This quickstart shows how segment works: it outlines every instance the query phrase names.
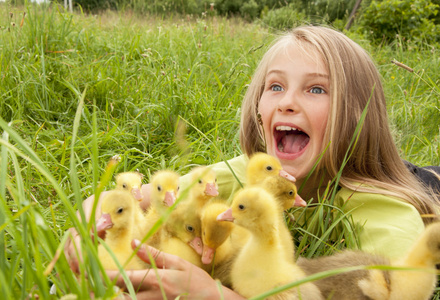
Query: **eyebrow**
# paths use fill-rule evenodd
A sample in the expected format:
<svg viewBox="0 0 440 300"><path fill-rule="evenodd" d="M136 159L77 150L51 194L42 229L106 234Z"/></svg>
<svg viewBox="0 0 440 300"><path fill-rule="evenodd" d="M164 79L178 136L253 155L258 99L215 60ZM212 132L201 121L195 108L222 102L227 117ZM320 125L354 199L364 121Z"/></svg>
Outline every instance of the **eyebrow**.
<svg viewBox="0 0 440 300"><path fill-rule="evenodd" d="M265 76L268 77L266 76L273 74L271 73L280 74L284 74L284 72L280 70L274 69L276 70L271 70L267 72Z"/></svg>
<svg viewBox="0 0 440 300"><path fill-rule="evenodd" d="M329 75L328 74L318 73L307 73L306 76L309 77L321 77L327 79L329 79Z"/></svg>
<svg viewBox="0 0 440 300"><path fill-rule="evenodd" d="M305 76L313 78L314 77L319 77L327 79L329 79L329 75L328 74L318 73L314 72L316 73L306 73ZM283 75L286 73L280 70L274 69L275 70L270 70L270 71L266 73L266 77L272 74L279 74Z"/></svg>

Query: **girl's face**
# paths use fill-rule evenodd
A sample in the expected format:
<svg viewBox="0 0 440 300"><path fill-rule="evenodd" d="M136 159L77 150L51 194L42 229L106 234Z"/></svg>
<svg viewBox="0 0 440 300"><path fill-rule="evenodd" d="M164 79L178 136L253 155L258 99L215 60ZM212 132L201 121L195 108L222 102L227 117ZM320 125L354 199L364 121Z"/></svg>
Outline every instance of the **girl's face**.
<svg viewBox="0 0 440 300"><path fill-rule="evenodd" d="M278 157L286 171L297 178L300 183L309 172L315 163L323 148L323 140L329 112L330 102L329 92L330 88L329 74L321 58L312 51L306 53L291 47L286 51L278 54L269 65L266 76L264 90L259 103L259 109L262 119L268 154Z"/></svg>

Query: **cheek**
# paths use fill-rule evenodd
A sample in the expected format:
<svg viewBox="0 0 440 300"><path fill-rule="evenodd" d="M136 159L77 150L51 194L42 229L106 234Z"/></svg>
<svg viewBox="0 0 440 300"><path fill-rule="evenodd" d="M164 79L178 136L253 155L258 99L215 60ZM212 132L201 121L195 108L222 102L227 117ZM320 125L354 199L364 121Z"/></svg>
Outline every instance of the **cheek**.
<svg viewBox="0 0 440 300"><path fill-rule="evenodd" d="M321 136L325 136L324 135L326 129L327 123L327 116L325 115L323 115L320 122L319 121L317 125L317 129L321 134Z"/></svg>
<svg viewBox="0 0 440 300"><path fill-rule="evenodd" d="M261 116L261 119L263 123L263 127L265 132L266 139L269 137L271 129L270 128L271 124L271 120L273 112L273 108L268 102L263 99L261 99L258 110Z"/></svg>
<svg viewBox="0 0 440 300"><path fill-rule="evenodd" d="M273 110L272 104L271 106L267 100L266 102L263 96L260 101L258 106L258 110L261 116L263 123L264 127L270 126L270 122Z"/></svg>
<svg viewBox="0 0 440 300"><path fill-rule="evenodd" d="M323 139L327 125L329 110L328 106L326 106L316 113L314 126L314 130L319 133L319 134Z"/></svg>

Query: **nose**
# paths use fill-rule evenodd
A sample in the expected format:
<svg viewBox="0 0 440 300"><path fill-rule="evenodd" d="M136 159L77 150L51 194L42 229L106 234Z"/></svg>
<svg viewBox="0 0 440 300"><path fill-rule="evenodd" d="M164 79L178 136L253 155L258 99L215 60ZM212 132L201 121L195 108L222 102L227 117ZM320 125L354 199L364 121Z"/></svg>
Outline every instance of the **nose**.
<svg viewBox="0 0 440 300"><path fill-rule="evenodd" d="M289 92L291 93L285 93L283 97L280 100L277 105L277 111L281 113L291 113L298 112L299 108L298 102L299 96L299 95L294 92Z"/></svg>

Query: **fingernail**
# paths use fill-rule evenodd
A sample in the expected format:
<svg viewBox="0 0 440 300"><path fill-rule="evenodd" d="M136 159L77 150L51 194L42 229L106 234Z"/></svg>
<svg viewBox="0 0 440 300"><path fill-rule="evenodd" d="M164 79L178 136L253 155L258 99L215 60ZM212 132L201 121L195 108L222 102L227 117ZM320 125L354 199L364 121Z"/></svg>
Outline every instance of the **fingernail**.
<svg viewBox="0 0 440 300"><path fill-rule="evenodd" d="M136 247L138 247L142 244L141 243L139 240L135 239L133 241Z"/></svg>

